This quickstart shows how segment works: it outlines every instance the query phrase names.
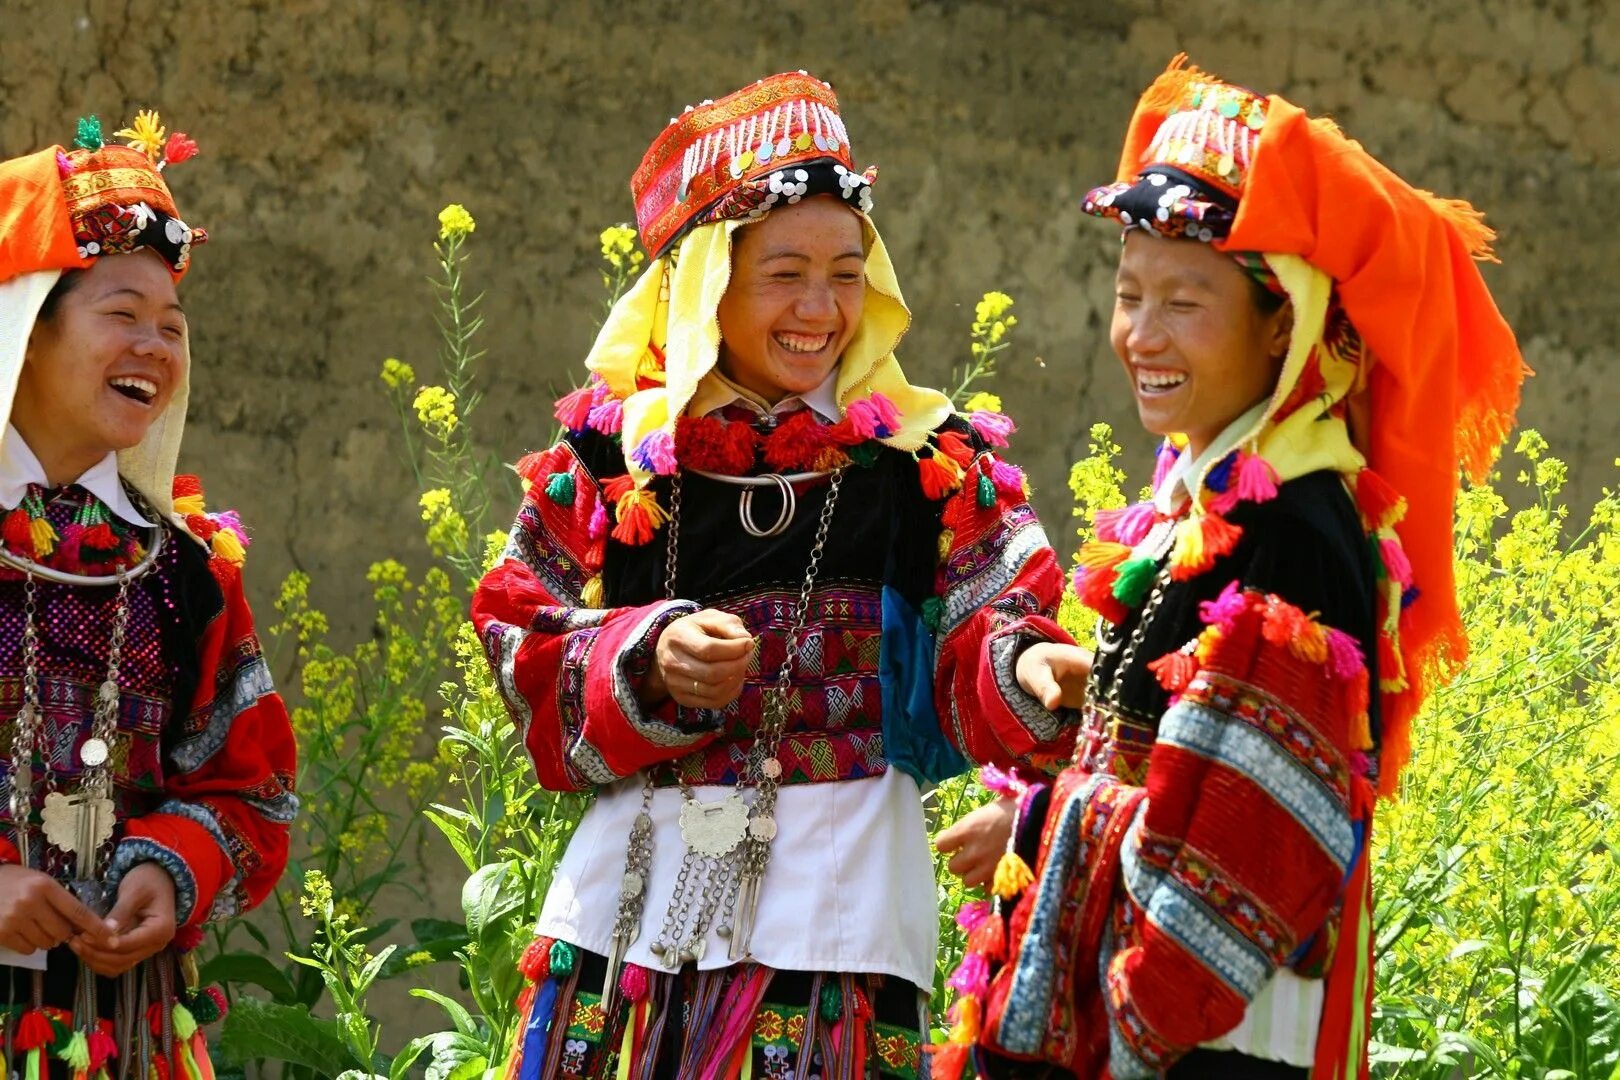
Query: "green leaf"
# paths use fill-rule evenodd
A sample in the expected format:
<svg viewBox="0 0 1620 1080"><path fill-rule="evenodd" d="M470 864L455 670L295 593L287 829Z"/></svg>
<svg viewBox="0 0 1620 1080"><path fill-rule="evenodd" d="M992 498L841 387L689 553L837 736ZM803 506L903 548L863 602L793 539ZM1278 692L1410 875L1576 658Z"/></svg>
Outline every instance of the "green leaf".
<svg viewBox="0 0 1620 1080"><path fill-rule="evenodd" d="M472 1080L472 1078L481 1076L488 1067L488 1060L485 1055L480 1054L464 1061L458 1065L449 1073L447 1080Z"/></svg>
<svg viewBox="0 0 1620 1080"><path fill-rule="evenodd" d="M204 985L218 983L230 986L255 985L269 992L275 1001L286 1005L296 1001L296 991L285 973L265 956L251 953L229 952L213 956L199 970L200 982Z"/></svg>
<svg viewBox="0 0 1620 1080"><path fill-rule="evenodd" d="M218 1040L219 1053L226 1059L243 1065L264 1061L284 1061L308 1068L320 1076L334 1077L359 1065L347 1048L341 1031L335 1021L312 1017L307 1008L262 1001L254 998L240 998L228 1013Z"/></svg>
<svg viewBox="0 0 1620 1080"><path fill-rule="evenodd" d="M458 1002L438 992L424 988L412 988L410 992L411 996L436 1002L446 1011L458 1034L473 1038L477 1033L477 1025L467 1009Z"/></svg>
<svg viewBox="0 0 1620 1080"><path fill-rule="evenodd" d="M449 1080L450 1075L465 1062L484 1056L484 1047L478 1039L456 1032L443 1032L431 1037L433 1057L426 1071L426 1080Z"/></svg>
<svg viewBox="0 0 1620 1080"><path fill-rule="evenodd" d="M474 869L479 861L472 843L468 837L465 828L444 814L432 809L424 811L424 816L437 827L461 859L468 870ZM471 827L476 828L477 824L473 822Z"/></svg>
<svg viewBox="0 0 1620 1080"><path fill-rule="evenodd" d="M476 870L463 886L462 903L468 932L474 939L482 941L490 931L524 906L526 890L517 864L512 862L486 864Z"/></svg>
<svg viewBox="0 0 1620 1080"><path fill-rule="evenodd" d="M415 1038L406 1044L393 1059L388 1074L390 1080L404 1080L412 1066L425 1050L429 1049L437 1035L428 1035Z"/></svg>

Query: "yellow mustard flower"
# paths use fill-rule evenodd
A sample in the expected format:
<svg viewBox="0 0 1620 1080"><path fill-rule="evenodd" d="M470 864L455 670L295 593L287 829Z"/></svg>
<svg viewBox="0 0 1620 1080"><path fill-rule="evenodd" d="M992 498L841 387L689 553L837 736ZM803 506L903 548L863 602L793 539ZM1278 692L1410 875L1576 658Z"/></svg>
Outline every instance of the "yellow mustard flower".
<svg viewBox="0 0 1620 1080"><path fill-rule="evenodd" d="M460 204L448 204L438 215L440 226L439 239L444 240L460 239L475 232L476 222L472 215Z"/></svg>
<svg viewBox="0 0 1620 1080"><path fill-rule="evenodd" d="M965 412L987 411L1000 413L1004 410L1002 400L997 394L982 391L974 394L967 400L963 408Z"/></svg>
<svg viewBox="0 0 1620 1080"><path fill-rule="evenodd" d="M384 360L379 378L391 389L400 389L415 382L416 375L412 366L395 358L390 357Z"/></svg>

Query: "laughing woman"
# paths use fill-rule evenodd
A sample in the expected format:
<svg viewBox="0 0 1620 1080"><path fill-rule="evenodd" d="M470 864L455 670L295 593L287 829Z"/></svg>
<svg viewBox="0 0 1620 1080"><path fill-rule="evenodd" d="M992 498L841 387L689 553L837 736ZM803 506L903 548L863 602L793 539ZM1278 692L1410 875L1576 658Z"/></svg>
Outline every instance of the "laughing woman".
<svg viewBox="0 0 1620 1080"><path fill-rule="evenodd" d="M819 79L788 73L684 112L653 143L631 183L650 268L614 309L587 362L592 379L558 407L566 437L518 465L529 487L504 559L482 582L473 615L503 693L545 787L596 792L544 901L511 1069L513 1077L603 1076L667 1077L917 1075L936 948L935 886L917 785L960 772L969 760L1007 764L1062 745L1060 721L1014 679L1028 643L1050 637L1060 574L1014 470L993 455L1012 425L998 414L954 415L945 395L907 382L893 353L910 319L869 209L872 172L856 172L834 94Z"/></svg>
<svg viewBox="0 0 1620 1080"><path fill-rule="evenodd" d="M995 1076L1338 1078L1364 1076L1372 995L1369 854L1375 792L1392 793L1407 755L1409 725L1427 690L1454 670L1467 650L1451 578L1452 507L1461 468L1480 479L1511 425L1523 369L1518 350L1475 265L1492 236L1470 207L1411 188L1336 129L1284 101L1224 83L1177 61L1144 95L1129 132L1117 182L1090 192L1083 209L1123 226L1111 338L1147 430L1166 437L1151 502L1097 516L1097 541L1082 549L1076 592L1101 617L1075 761L1055 782L973 816L1035 865L1033 885L976 925L961 982L976 991L964 1008L981 1070Z"/></svg>
<svg viewBox="0 0 1620 1080"><path fill-rule="evenodd" d="M182 222L159 170L196 152L180 133L165 141L155 114L142 113L128 146L104 144L97 120L81 120L77 144L0 163L0 511L0 711L6 722L0 752L0 982L5 1066L35 1077L50 1075L208 1075L207 1053L196 1023L218 1015L219 999L199 992L183 953L199 943L204 924L244 912L268 894L286 862L294 764L293 738L285 711L270 684L242 591L239 526L205 514L195 478L173 476L186 414L189 372L188 329L176 288L203 233Z"/></svg>

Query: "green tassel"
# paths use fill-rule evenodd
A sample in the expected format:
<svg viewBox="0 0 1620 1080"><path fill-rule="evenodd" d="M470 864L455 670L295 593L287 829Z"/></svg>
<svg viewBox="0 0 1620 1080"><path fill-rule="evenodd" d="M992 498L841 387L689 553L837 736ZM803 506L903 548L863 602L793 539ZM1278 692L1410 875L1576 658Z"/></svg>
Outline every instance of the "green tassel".
<svg viewBox="0 0 1620 1080"><path fill-rule="evenodd" d="M95 151L101 149L105 142L99 117L92 115L78 119L74 147L90 151Z"/></svg>
<svg viewBox="0 0 1620 1080"><path fill-rule="evenodd" d="M209 994L199 990L187 996L187 1003L191 1013L198 1024L210 1024L218 1020L221 1014L217 1001Z"/></svg>
<svg viewBox="0 0 1620 1080"><path fill-rule="evenodd" d="M56 1056L73 1071L83 1071L88 1068L89 1060L89 1055L86 1035L81 1031L74 1031L63 1047L56 1051Z"/></svg>
<svg viewBox="0 0 1620 1080"><path fill-rule="evenodd" d="M858 445L847 448L846 452L853 462L864 468L871 468L877 461L883 445L874 440L869 440Z"/></svg>
<svg viewBox="0 0 1620 1080"><path fill-rule="evenodd" d="M575 485L572 475L566 472L558 472L550 475L547 481L545 489L546 493L551 500L558 505L568 507L573 505L576 492Z"/></svg>
<svg viewBox="0 0 1620 1080"><path fill-rule="evenodd" d="M822 1020L829 1024L835 1023L840 1019L843 1009L843 996L840 983L836 981L825 982L820 990L819 1009Z"/></svg>
<svg viewBox="0 0 1620 1080"><path fill-rule="evenodd" d="M987 509L995 505L996 493L994 484L990 477L981 472L977 481L977 499L979 507Z"/></svg>
<svg viewBox="0 0 1620 1080"><path fill-rule="evenodd" d="M550 973L553 977L566 976L572 973L576 963L577 955L573 946L563 941L555 941L550 951Z"/></svg>
<svg viewBox="0 0 1620 1080"><path fill-rule="evenodd" d="M936 596L931 596L924 600L921 606L921 618L931 631L937 632L943 619L945 606L943 600Z"/></svg>
<svg viewBox="0 0 1620 1080"><path fill-rule="evenodd" d="M1147 556L1124 561L1118 568L1118 576L1112 587L1112 592L1115 598L1128 607L1134 608L1142 603L1148 592L1156 575L1157 562Z"/></svg>

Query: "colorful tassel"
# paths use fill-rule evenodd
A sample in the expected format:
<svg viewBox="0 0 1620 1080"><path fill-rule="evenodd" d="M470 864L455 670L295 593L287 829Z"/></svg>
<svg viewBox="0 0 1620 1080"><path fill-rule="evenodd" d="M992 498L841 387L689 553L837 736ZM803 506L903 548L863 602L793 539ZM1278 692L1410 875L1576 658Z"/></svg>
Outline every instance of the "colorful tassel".
<svg viewBox="0 0 1620 1080"><path fill-rule="evenodd" d="M66 1065L77 1076L82 1077L87 1072L90 1060L87 1036L84 1032L75 1030L70 1035L55 1052L55 1056Z"/></svg>
<svg viewBox="0 0 1620 1080"><path fill-rule="evenodd" d="M591 540L600 540L608 531L608 516L604 503L599 500L593 508L587 527L588 535Z"/></svg>
<svg viewBox="0 0 1620 1080"><path fill-rule="evenodd" d="M955 920L959 928L965 933L970 933L978 927L991 913L990 905L987 900L975 899L963 903L956 914Z"/></svg>
<svg viewBox="0 0 1620 1080"><path fill-rule="evenodd" d="M1234 525L1218 514L1205 514L1202 518L1201 525L1205 554L1212 559L1223 557L1231 552L1242 537L1242 529L1238 526Z"/></svg>
<svg viewBox="0 0 1620 1080"><path fill-rule="evenodd" d="M32 521L28 512L21 503L6 515L3 526L0 531L5 547L10 551L25 558L35 558Z"/></svg>
<svg viewBox="0 0 1620 1080"><path fill-rule="evenodd" d="M1386 481L1370 468L1365 468L1356 474L1354 497L1365 526L1370 533L1392 527L1406 515L1407 501Z"/></svg>
<svg viewBox="0 0 1620 1080"><path fill-rule="evenodd" d="M1197 519L1189 518L1179 523L1176 529L1174 546L1171 555L1172 577L1179 582L1205 572L1215 560L1206 555L1204 533Z"/></svg>
<svg viewBox="0 0 1620 1080"><path fill-rule="evenodd" d="M1111 590L1114 597L1129 608L1139 607L1145 599L1157 574L1157 561L1145 556L1126 560L1118 566L1118 575Z"/></svg>
<svg viewBox="0 0 1620 1080"><path fill-rule="evenodd" d="M555 977L565 977L573 973L577 960L577 951L573 945L559 940L554 943L550 951L550 974Z"/></svg>
<svg viewBox="0 0 1620 1080"><path fill-rule="evenodd" d="M635 963L627 963L624 968L620 977L620 992L627 1001L640 1002L646 998L650 989L650 979L648 969Z"/></svg>
<svg viewBox="0 0 1620 1080"><path fill-rule="evenodd" d="M1026 492L1026 479L1021 469L995 458L991 467L991 478L998 491L1008 498L1022 497Z"/></svg>
<svg viewBox="0 0 1620 1080"><path fill-rule="evenodd" d="M853 434L862 440L875 438L881 425L875 407L867 400L851 402L845 411L845 420Z"/></svg>
<svg viewBox="0 0 1620 1080"><path fill-rule="evenodd" d="M40 516L32 519L30 525L31 537L35 558L47 558L55 551L59 537L51 523L46 517Z"/></svg>
<svg viewBox="0 0 1620 1080"><path fill-rule="evenodd" d="M988 915L974 930L969 936L967 946L969 950L983 956L992 964L1006 959L1006 932L1005 921L1001 915L992 909Z"/></svg>
<svg viewBox="0 0 1620 1080"><path fill-rule="evenodd" d="M1009 443L1009 438L1016 430L1016 425L1010 418L998 412L983 410L968 414L968 421L982 440L988 445L994 447L1006 447Z"/></svg>
<svg viewBox="0 0 1620 1080"><path fill-rule="evenodd" d="M996 501L996 487L990 477L981 471L977 478L976 487L977 504L982 509L988 509L994 506Z"/></svg>
<svg viewBox="0 0 1620 1080"><path fill-rule="evenodd" d="M599 609L603 606L603 583L602 578L600 574L589 577L582 588L581 597L581 603L584 608Z"/></svg>
<svg viewBox="0 0 1620 1080"><path fill-rule="evenodd" d="M1099 510L1093 516L1093 525L1098 538L1105 541L1121 543L1133 547L1144 541L1158 518L1153 504L1144 502L1121 508Z"/></svg>
<svg viewBox="0 0 1620 1080"><path fill-rule="evenodd" d="M652 432L644 438L631 454L632 459L641 468L656 475L673 475L678 468L675 452L674 438L670 432L661 429Z"/></svg>
<svg viewBox="0 0 1620 1080"><path fill-rule="evenodd" d="M668 515L659 505L653 493L645 489L636 489L626 493L617 500L616 507L617 524L613 529L611 535L622 543L633 546L638 546L649 542L658 530L668 519Z"/></svg>
<svg viewBox="0 0 1620 1080"><path fill-rule="evenodd" d="M924 493L931 501L943 499L960 485L962 477L961 467L950 457L942 453L935 453L919 461L919 473Z"/></svg>
<svg viewBox="0 0 1620 1080"><path fill-rule="evenodd" d="M1152 487L1156 491L1161 487L1179 455L1178 451L1167 437L1161 444L1156 455L1155 470L1152 481Z"/></svg>
<svg viewBox="0 0 1620 1080"><path fill-rule="evenodd" d="M1261 503L1277 498L1279 477L1273 466L1263 457L1256 453L1243 452L1239 458L1235 491L1241 500L1254 503Z"/></svg>
<svg viewBox="0 0 1620 1080"><path fill-rule="evenodd" d="M587 384L568 393L557 401L554 411L554 416L560 424L570 432L577 435L587 429L589 413L592 407L593 385Z"/></svg>
<svg viewBox="0 0 1620 1080"><path fill-rule="evenodd" d="M211 552L231 565L239 567L245 563L245 547L235 532L227 528L220 528L209 540Z"/></svg>
<svg viewBox="0 0 1620 1080"><path fill-rule="evenodd" d="M1167 654L1148 664L1148 670L1154 674L1161 687L1169 694L1181 694L1190 685L1197 673L1199 665L1196 657L1188 652L1180 650Z"/></svg>
<svg viewBox="0 0 1620 1080"><path fill-rule="evenodd" d="M591 407L587 415L586 422L588 427L604 435L613 435L621 433L623 424L623 402L619 399L611 398Z"/></svg>
<svg viewBox="0 0 1620 1080"><path fill-rule="evenodd" d="M554 472L547 478L544 490L547 496L554 503L560 506L569 507L573 505L576 495L575 482L570 472Z"/></svg>
<svg viewBox="0 0 1620 1080"><path fill-rule="evenodd" d="M78 119L76 129L75 139L73 144L75 148L91 151L100 150L105 144L102 126L98 116L92 114Z"/></svg>
<svg viewBox="0 0 1620 1080"><path fill-rule="evenodd" d="M880 439L890 438L900 430L902 423L900 411L893 401L880 392L873 392L868 399L876 415L877 421L876 437Z"/></svg>
<svg viewBox="0 0 1620 1080"><path fill-rule="evenodd" d="M819 994L818 1008L821 1019L829 1025L841 1019L843 1010L843 996L840 982L835 978L830 978L824 981Z"/></svg>
<svg viewBox="0 0 1620 1080"><path fill-rule="evenodd" d="M1236 619L1249 608L1248 596L1240 589L1237 581L1231 581L1213 601L1200 602L1199 609L1200 619L1207 625L1220 627L1224 630L1230 630Z"/></svg>
<svg viewBox="0 0 1620 1080"><path fill-rule="evenodd" d="M937 633L944 617L945 609L944 601L939 596L928 596L922 603L920 607L920 615L924 623L930 631Z"/></svg>
<svg viewBox="0 0 1620 1080"><path fill-rule="evenodd" d="M960 1080L967 1066L970 1048L967 1044L949 1043L929 1044L925 1049L932 1059L929 1074L932 1080Z"/></svg>
<svg viewBox="0 0 1620 1080"><path fill-rule="evenodd" d="M1017 853L1009 851L1003 855L996 866L993 883L993 892L1004 900L1011 900L1026 888L1033 880L1033 874L1029 867Z"/></svg>
<svg viewBox="0 0 1620 1080"><path fill-rule="evenodd" d="M957 1020L950 1034L950 1038L953 1043L970 1045L977 1041L980 1031L980 1022L981 1004L976 997L966 996L958 999L955 1008Z"/></svg>
<svg viewBox="0 0 1620 1080"><path fill-rule="evenodd" d="M1327 628L1328 668L1337 679L1348 680L1365 670L1365 663L1360 646L1354 637L1336 628Z"/></svg>
<svg viewBox="0 0 1620 1080"><path fill-rule="evenodd" d="M547 451L532 451L519 459L512 467L514 471L525 483L526 488L538 483L542 475L542 469L547 457Z"/></svg>
<svg viewBox="0 0 1620 1080"><path fill-rule="evenodd" d="M978 954L969 952L964 955L961 963L948 980L947 985L966 995L982 995L988 990L989 976L989 966L985 958Z"/></svg>
<svg viewBox="0 0 1620 1080"><path fill-rule="evenodd" d="M88 1071L94 1073L101 1071L108 1061L117 1056L117 1045L109 1033L98 1027L87 1037Z"/></svg>
<svg viewBox="0 0 1620 1080"><path fill-rule="evenodd" d="M938 449L964 470L971 464L975 456L975 451L971 443L962 433L955 431L944 431L935 436Z"/></svg>
<svg viewBox="0 0 1620 1080"><path fill-rule="evenodd" d="M1382 563L1388 576L1404 588L1413 584L1413 568L1397 538L1380 538L1379 551Z"/></svg>
<svg viewBox="0 0 1620 1080"><path fill-rule="evenodd" d="M549 937L541 936L532 941L525 949L517 965L520 973L532 983L538 981L546 975L550 967L550 954L555 940Z"/></svg>
<svg viewBox="0 0 1620 1080"><path fill-rule="evenodd" d="M1208 489L1217 493L1227 492L1231 484L1232 475L1237 463L1237 452L1233 452L1224 457L1205 474L1204 483Z"/></svg>

